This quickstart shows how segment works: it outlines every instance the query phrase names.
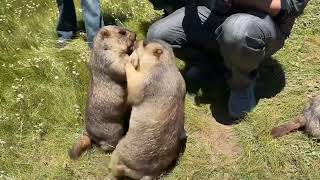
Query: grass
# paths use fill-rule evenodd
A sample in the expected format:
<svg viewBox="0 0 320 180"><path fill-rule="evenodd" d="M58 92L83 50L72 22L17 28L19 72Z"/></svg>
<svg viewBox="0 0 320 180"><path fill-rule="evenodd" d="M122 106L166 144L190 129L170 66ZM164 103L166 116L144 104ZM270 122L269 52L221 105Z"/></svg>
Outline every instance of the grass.
<svg viewBox="0 0 320 180"><path fill-rule="evenodd" d="M81 133L83 128L83 117L89 76L87 68L89 53L85 42L79 37L62 50L55 47L55 28L57 17L56 1L42 0L0 0L0 152L0 179L102 179L109 174L107 167L109 156L96 149L87 153L78 161L71 161L67 155L67 150ZM304 16L298 19L291 37L286 43L285 47L272 58L276 59L265 64L258 82L258 88L261 98L257 107L242 123L234 126L234 131L239 139L239 143L242 149L239 157L233 159L227 158L213 149L209 141L211 137L210 133L213 127L212 114L221 104L212 102L219 96L224 96L223 87L207 86L202 87L202 91L208 93L206 102L196 105L194 96L188 95L186 103L186 123L189 136L186 151L178 166L174 170L166 179L320 179L320 144L300 132L293 133L279 140L272 140L269 134L272 127L288 120L301 112L308 96L319 95L320 89L320 54L318 50L320 46L320 1L310 1ZM102 3L103 11L109 21L121 21L129 28L138 33L139 38L143 38L150 23L160 17L160 13L153 11L151 6L146 1L130 0L126 1L109 0ZM79 27L82 23L79 1L76 1Z"/></svg>

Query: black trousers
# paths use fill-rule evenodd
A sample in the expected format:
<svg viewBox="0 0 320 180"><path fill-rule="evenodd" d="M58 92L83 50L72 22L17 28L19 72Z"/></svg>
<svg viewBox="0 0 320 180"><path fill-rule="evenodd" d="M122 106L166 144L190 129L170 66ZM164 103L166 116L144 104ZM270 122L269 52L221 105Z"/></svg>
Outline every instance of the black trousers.
<svg viewBox="0 0 320 180"><path fill-rule="evenodd" d="M74 0L57 0L57 4L59 9L59 18L57 28L58 31L73 31L73 32L77 31L77 24L75 8L73 1Z"/></svg>

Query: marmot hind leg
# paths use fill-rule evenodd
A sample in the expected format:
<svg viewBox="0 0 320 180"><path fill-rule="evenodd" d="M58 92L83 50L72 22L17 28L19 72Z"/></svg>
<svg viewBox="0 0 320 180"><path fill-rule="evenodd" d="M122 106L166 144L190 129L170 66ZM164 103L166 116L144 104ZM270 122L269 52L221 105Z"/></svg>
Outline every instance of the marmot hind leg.
<svg viewBox="0 0 320 180"><path fill-rule="evenodd" d="M102 142L99 142L100 147L103 151L107 153L110 153L116 148L105 141L100 141Z"/></svg>
<svg viewBox="0 0 320 180"><path fill-rule="evenodd" d="M116 168L117 173L115 173L119 176L117 177L128 177L133 179L150 180L154 179L155 178L151 176L147 176L142 173L139 172L135 170L131 169L124 165L118 165Z"/></svg>

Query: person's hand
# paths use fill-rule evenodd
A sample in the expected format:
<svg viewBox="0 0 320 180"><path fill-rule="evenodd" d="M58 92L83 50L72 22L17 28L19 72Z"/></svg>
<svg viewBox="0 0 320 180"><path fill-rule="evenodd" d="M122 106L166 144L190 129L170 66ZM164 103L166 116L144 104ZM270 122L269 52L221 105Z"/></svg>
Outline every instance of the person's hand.
<svg viewBox="0 0 320 180"><path fill-rule="evenodd" d="M232 5L245 7L250 8L254 10L258 10L263 11L271 15L271 16L275 16L278 15L281 9L282 3L281 5L281 0L273 0L265 1L247 0L229 0L232 1Z"/></svg>

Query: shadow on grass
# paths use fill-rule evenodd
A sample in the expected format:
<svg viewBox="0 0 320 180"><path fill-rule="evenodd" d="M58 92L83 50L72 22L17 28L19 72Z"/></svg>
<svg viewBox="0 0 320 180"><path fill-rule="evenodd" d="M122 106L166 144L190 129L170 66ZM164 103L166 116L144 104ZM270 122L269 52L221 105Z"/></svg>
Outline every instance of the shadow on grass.
<svg viewBox="0 0 320 180"><path fill-rule="evenodd" d="M224 66L220 57L216 56L215 61L209 64L205 61L206 67L204 71L209 71L206 69L210 69L210 72L208 74L209 78L203 81L199 81L189 80L186 77L187 88L187 92L195 95L195 102L197 105L204 104L209 104L211 111L212 115L218 123L226 125L231 125L239 122L240 121L232 118L228 115L228 101L230 90L225 80L224 75L226 71ZM256 98L258 103L260 99L265 98L269 98L273 97L282 91L286 83L285 78L285 74L283 68L276 59L268 58L263 62L259 68L260 75L259 76L256 83ZM190 66L187 59L186 63L186 67ZM182 70L182 73L185 77L185 70Z"/></svg>

